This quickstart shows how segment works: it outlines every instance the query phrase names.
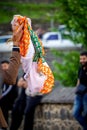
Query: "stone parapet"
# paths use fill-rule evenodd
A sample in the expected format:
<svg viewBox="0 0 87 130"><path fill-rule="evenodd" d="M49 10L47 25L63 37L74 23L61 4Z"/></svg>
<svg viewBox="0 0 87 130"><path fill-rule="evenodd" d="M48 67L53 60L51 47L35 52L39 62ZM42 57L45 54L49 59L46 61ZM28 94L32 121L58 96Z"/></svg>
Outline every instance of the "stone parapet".
<svg viewBox="0 0 87 130"><path fill-rule="evenodd" d="M39 105L38 105L35 112L34 123L34 130L82 130L81 127L75 119L73 118L72 113L72 104L41 104Z"/></svg>

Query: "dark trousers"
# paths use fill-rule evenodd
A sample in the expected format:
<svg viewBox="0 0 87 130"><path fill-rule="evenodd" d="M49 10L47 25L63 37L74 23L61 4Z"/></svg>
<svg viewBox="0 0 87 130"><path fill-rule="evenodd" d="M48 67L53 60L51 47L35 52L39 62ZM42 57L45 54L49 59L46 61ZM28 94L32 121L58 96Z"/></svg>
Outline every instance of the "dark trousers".
<svg viewBox="0 0 87 130"><path fill-rule="evenodd" d="M0 99L0 106L2 110L4 117L8 125L9 119L9 110L12 110L13 106L14 100L10 99L12 98L8 96L10 95L8 95ZM7 130L7 128L2 128L3 130Z"/></svg>
<svg viewBox="0 0 87 130"><path fill-rule="evenodd" d="M24 116L24 126L23 130L33 130L34 113L35 111L36 106L39 104L42 98L42 96L36 96L32 97L28 96L25 95L25 89L22 89L22 91L20 97L17 99L13 108L12 115L12 120L10 128L10 130L18 130L18 129L20 126L23 119L23 114Z"/></svg>

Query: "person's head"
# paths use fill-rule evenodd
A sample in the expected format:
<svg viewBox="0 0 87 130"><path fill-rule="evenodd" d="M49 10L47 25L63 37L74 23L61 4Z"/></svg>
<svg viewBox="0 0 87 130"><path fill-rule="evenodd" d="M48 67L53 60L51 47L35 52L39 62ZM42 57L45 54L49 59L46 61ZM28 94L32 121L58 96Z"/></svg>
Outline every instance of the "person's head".
<svg viewBox="0 0 87 130"><path fill-rule="evenodd" d="M11 22L12 26L12 30L15 31L17 31L18 27L23 23L24 23L25 17L20 15L14 15L14 16ZM31 28L31 19L29 18L27 18L27 21Z"/></svg>
<svg viewBox="0 0 87 130"><path fill-rule="evenodd" d="M87 51L83 51L85 52L81 52L80 55L80 62L83 67L86 67L87 65Z"/></svg>
<svg viewBox="0 0 87 130"><path fill-rule="evenodd" d="M5 60L1 61L1 66L3 70L7 70L9 66L9 61L8 60Z"/></svg>

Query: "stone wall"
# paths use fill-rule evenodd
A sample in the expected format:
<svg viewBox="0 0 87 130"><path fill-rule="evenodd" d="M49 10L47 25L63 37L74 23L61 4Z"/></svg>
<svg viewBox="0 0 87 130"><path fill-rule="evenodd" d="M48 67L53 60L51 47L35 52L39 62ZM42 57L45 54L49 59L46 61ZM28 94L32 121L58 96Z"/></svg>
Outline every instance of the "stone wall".
<svg viewBox="0 0 87 130"><path fill-rule="evenodd" d="M72 104L42 104L38 106L37 107L35 114L34 129L35 130L81 130L81 128L76 120L73 118L72 113Z"/></svg>
<svg viewBox="0 0 87 130"><path fill-rule="evenodd" d="M40 104L38 104L35 110L34 119L34 129L32 130L82 130L81 126L79 124L74 118L72 115L73 101L75 93L74 95L74 93L75 89L73 88L68 88L61 86L63 87L55 87L52 92L44 96L41 101ZM19 130L23 130L23 121L19 129Z"/></svg>
<svg viewBox="0 0 87 130"><path fill-rule="evenodd" d="M35 113L34 122L34 130L82 130L81 126L78 123L73 117L72 114L72 104L50 104L52 103L47 104L43 103L45 104L39 104L36 109ZM22 130L23 122L19 130Z"/></svg>

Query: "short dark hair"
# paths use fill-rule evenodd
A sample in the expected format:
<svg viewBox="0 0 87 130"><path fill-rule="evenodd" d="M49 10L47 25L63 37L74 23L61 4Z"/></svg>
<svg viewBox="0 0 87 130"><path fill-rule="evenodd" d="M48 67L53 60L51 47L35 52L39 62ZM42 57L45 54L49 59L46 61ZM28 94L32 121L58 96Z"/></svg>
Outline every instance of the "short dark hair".
<svg viewBox="0 0 87 130"><path fill-rule="evenodd" d="M87 56L87 51L84 51L79 54L82 56L84 55Z"/></svg>
<svg viewBox="0 0 87 130"><path fill-rule="evenodd" d="M1 61L1 65L2 64L6 63L9 64L9 61L8 60L5 60Z"/></svg>

